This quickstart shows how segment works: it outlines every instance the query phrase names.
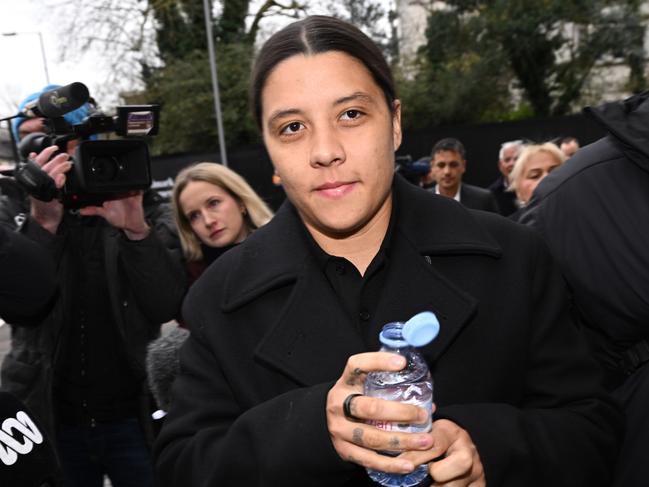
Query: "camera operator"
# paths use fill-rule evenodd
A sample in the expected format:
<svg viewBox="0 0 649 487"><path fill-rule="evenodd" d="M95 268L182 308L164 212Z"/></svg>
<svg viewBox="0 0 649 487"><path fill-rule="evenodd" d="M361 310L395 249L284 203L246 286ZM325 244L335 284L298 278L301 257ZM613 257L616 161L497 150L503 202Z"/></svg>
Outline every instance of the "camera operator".
<svg viewBox="0 0 649 487"><path fill-rule="evenodd" d="M24 188L11 177L0 177L0 222L12 225L16 223L15 219L22 213L29 213L30 201ZM12 118L11 127L15 141L19 142L30 134L43 133L48 130L45 117L30 117L25 115ZM79 124L95 110L93 104L86 102L78 108L63 115L64 120L71 125ZM18 111L22 113L29 104L37 101L41 93L61 87L59 85L50 84L44 87L42 91L33 93L26 97L18 106ZM68 153L73 153L77 143L77 139L70 139L65 146Z"/></svg>
<svg viewBox="0 0 649 487"><path fill-rule="evenodd" d="M163 208L153 192L138 192L76 211L66 209L58 199L46 202L30 196L30 213L19 228L21 232L50 251L57 265L60 293L52 310L38 327L13 326L12 347L2 366L2 385L28 404L54 435L63 467L66 486L102 487L104 474L108 475L114 487L153 486L153 476L149 452L151 399L146 386L144 360L147 343L159 335L160 325L176 316L184 293L184 277L170 214ZM29 156L52 179L59 190L63 187L73 163L67 153L55 154L58 148L53 145Z"/></svg>

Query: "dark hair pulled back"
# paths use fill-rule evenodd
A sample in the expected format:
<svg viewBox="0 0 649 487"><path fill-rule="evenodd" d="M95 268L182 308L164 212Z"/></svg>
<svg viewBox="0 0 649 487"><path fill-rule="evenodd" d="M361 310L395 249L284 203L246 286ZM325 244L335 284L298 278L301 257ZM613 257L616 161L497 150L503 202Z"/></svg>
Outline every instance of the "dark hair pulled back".
<svg viewBox="0 0 649 487"><path fill-rule="evenodd" d="M251 110L258 127L261 128L262 119L261 96L265 83L273 69L284 60L298 54L312 55L335 51L346 53L359 61L368 69L374 80L384 93L388 105L391 111L396 95L391 70L377 45L356 27L344 21L329 16L311 16L289 25L273 35L262 47L255 61L252 72L249 99Z"/></svg>

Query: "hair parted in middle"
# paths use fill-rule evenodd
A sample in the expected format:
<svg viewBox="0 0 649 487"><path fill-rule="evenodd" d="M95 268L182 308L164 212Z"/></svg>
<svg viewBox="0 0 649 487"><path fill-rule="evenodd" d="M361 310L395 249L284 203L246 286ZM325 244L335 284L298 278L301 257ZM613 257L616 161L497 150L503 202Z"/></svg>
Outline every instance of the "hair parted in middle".
<svg viewBox="0 0 649 487"><path fill-rule="evenodd" d="M262 117L261 96L265 83L273 69L283 61L295 55L301 54L307 56L336 51L344 53L358 60L364 65L383 92L390 111L394 110L396 95L392 73L381 51L373 41L353 25L333 17L316 15L294 22L276 33L264 44L256 58L252 72L249 96L249 101L253 117L260 129L262 125Z"/></svg>
<svg viewBox="0 0 649 487"><path fill-rule="evenodd" d="M200 181L209 183L219 187L228 193L246 209L243 216L245 225L252 231L268 223L273 216L273 212L248 183L238 174L232 170L220 164L212 162L200 162L187 167L180 171L175 180L172 195L172 204L174 217L179 233L181 244L185 257L190 261L195 261L203 258L203 254L200 241L192 229L189 221L182 210L180 203L180 195L190 182Z"/></svg>

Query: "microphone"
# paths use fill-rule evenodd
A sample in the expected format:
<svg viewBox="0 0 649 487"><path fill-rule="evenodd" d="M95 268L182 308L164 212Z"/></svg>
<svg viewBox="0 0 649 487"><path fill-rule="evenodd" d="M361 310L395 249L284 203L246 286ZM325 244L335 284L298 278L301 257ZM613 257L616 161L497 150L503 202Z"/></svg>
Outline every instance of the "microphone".
<svg viewBox="0 0 649 487"><path fill-rule="evenodd" d="M180 371L179 356L179 350L189 335L189 330L178 327L172 330L167 334L158 338L150 343L147 348L146 364L147 374L150 389L160 409L164 411L168 411L171 403L171 389L174 381Z"/></svg>
<svg viewBox="0 0 649 487"><path fill-rule="evenodd" d="M88 88L82 82L75 82L68 85L43 92L38 99L26 104L20 114L29 117L40 117L53 118L60 117L79 108L89 101L90 96Z"/></svg>
<svg viewBox="0 0 649 487"><path fill-rule="evenodd" d="M5 486L36 487L62 487L62 477L59 463L53 447L44 430L39 427L35 418L22 402L8 392L0 392L0 485Z"/></svg>

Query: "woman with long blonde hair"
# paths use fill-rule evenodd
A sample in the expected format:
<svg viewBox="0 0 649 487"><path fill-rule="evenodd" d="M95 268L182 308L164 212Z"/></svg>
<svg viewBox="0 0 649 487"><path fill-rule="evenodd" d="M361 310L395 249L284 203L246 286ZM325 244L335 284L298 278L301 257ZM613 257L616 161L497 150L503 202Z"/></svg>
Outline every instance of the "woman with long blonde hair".
<svg viewBox="0 0 649 487"><path fill-rule="evenodd" d="M201 162L185 168L177 174L172 195L172 207L184 255L188 263L189 276L192 281L216 258L233 246L241 242L256 229L270 221L273 214L267 205L244 179L234 171L220 164L208 162Z"/></svg>
<svg viewBox="0 0 649 487"><path fill-rule="evenodd" d="M201 162L187 167L180 171L176 178L172 195L173 212L187 266L188 281L191 286L215 259L234 246L242 242L256 229L270 221L273 213L258 195L239 174L218 163ZM160 409L164 411L168 410L171 400L170 390L178 370L178 350L190 334L179 316L180 326L149 344L146 365L150 388Z"/></svg>

